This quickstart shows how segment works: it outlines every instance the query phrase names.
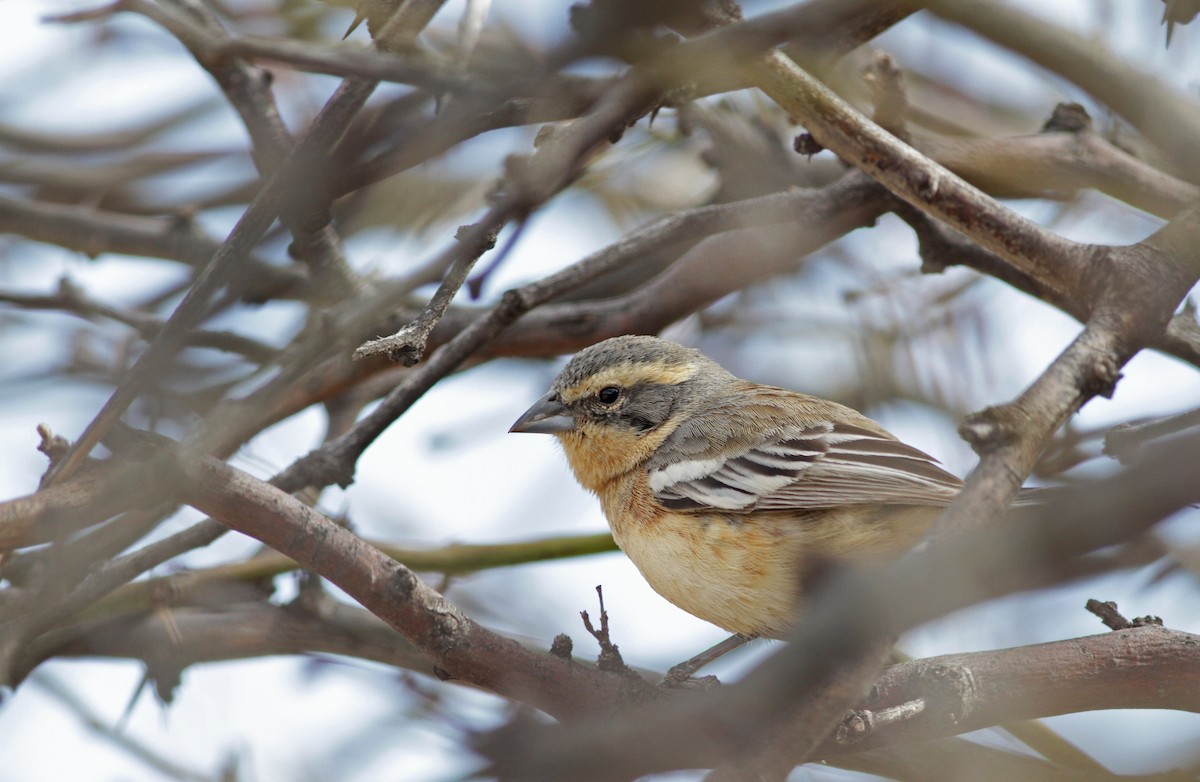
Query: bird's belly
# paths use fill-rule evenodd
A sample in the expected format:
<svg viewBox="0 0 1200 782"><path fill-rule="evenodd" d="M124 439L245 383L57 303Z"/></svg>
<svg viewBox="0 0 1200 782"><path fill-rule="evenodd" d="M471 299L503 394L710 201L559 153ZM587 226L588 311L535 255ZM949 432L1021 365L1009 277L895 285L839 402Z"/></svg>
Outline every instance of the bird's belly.
<svg viewBox="0 0 1200 782"><path fill-rule="evenodd" d="M793 533L797 525L775 518L740 518L716 514L697 516L665 514L648 525L614 529L614 538L657 592L683 610L734 633L781 638L794 623L800 592L800 542Z"/></svg>

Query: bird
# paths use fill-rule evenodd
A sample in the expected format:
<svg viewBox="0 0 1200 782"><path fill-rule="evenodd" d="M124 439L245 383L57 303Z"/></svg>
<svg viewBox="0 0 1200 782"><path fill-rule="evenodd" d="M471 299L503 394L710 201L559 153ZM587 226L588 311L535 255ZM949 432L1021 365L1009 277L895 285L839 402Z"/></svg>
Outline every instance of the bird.
<svg viewBox="0 0 1200 782"><path fill-rule="evenodd" d="M550 434L560 442L577 482L597 496L616 542L656 592L680 608L733 634L731 639L784 638L797 626L807 594L839 566L880 564L911 549L962 488L962 481L921 450L906 444L856 410L819 397L740 379L697 350L654 336L627 335L606 339L576 353L553 380L550 390L517 419L509 431Z"/></svg>

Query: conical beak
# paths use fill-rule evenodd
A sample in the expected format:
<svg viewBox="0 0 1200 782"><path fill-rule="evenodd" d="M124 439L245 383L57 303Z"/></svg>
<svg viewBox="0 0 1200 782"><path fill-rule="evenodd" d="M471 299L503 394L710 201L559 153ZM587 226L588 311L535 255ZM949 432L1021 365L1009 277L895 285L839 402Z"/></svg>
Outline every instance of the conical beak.
<svg viewBox="0 0 1200 782"><path fill-rule="evenodd" d="M542 433L551 434L573 430L575 426L575 419L568 409L559 399L556 392L551 391L541 398L522 415L510 428L509 432Z"/></svg>

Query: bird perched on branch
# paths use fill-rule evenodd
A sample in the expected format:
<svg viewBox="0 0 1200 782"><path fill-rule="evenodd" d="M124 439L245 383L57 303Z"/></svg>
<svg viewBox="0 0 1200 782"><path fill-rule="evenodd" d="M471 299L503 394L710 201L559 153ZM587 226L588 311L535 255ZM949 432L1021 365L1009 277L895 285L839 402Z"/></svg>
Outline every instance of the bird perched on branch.
<svg viewBox="0 0 1200 782"><path fill-rule="evenodd" d="M550 391L516 421L509 431L553 434L560 442L578 482L598 496L616 541L657 592L684 610L742 637L784 637L795 624L807 588L833 565L887 560L910 548L961 488L961 481L920 450L907 445L855 410L820 398L739 379L697 351L651 336L624 336L603 341L578 353L556 378Z"/></svg>

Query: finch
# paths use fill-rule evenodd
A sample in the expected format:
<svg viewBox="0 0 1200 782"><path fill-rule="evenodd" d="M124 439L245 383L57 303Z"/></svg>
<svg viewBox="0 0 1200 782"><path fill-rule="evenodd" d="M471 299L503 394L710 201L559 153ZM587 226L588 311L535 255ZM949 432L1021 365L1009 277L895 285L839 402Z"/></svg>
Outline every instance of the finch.
<svg viewBox="0 0 1200 782"><path fill-rule="evenodd" d="M577 353L554 380L551 389L515 422L509 431L552 434L559 441L578 482L597 495L616 542L659 594L689 613L742 637L784 638L795 625L806 592L832 565L884 561L909 550L961 488L962 482L925 453L902 442L869 418L841 404L797 392L741 380L695 350L651 336L624 336L606 340Z"/></svg>

